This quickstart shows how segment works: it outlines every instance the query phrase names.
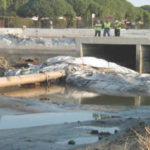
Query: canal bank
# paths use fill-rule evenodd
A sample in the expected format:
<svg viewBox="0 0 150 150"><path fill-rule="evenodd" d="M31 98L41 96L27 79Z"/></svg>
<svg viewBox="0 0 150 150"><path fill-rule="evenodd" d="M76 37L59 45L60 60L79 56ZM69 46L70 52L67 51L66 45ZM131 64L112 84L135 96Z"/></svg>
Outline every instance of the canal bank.
<svg viewBox="0 0 150 150"><path fill-rule="evenodd" d="M55 36L59 30L50 30L38 29L40 34L38 36L34 36L35 29L28 29L26 34L23 36L18 34L22 31L19 29L8 29L9 32L14 34L5 34L1 35L0 48L1 55L9 59L10 62L13 63L22 59L26 60L30 59L31 60L38 59L40 63L43 63L47 58L57 56L72 56L77 57L82 56L91 56L107 60L129 68L137 71L140 73L150 73L149 67L150 61L149 57L150 53L150 41L148 36L149 30L147 30L142 34L142 30L129 30L125 35L125 33L120 37L95 37L91 35L92 30L89 30L90 34L88 36L86 32L84 37L84 30L75 30L71 29L65 30L65 29L60 33L67 36L58 36L60 37ZM52 36L42 37L42 32L44 36L46 32ZM33 36L27 34L28 32L33 34ZM69 34L72 34L75 36L69 36ZM52 32L55 32L51 35ZM74 35L73 31L75 32ZM66 35L65 33L66 30ZM146 32L147 31L147 35Z"/></svg>
<svg viewBox="0 0 150 150"><path fill-rule="evenodd" d="M42 150L43 148L46 150L84 150L88 149L91 150L95 149L102 150L114 150L114 146L116 150L123 150L126 143L127 143L128 150L135 148L134 149L140 150L140 146L137 140L136 134L129 129L133 128L139 133L143 135L143 129L150 124L149 121L149 107L130 107L102 106L92 107L89 105L84 106L80 105L69 105L65 104L61 105L53 104L50 105L47 103L40 101L29 99L11 98L3 96L0 96L0 103L2 107L0 113L0 132L2 133L0 136L0 149L11 150L12 148L15 150L21 149L22 150Z"/></svg>
<svg viewBox="0 0 150 150"><path fill-rule="evenodd" d="M124 149L125 145L128 145L128 149L136 149L138 150L139 146L134 133L128 132L131 128L136 126L136 129L140 124L140 130L136 130L137 132L142 133L145 126L149 126L149 106L145 103L143 107L139 105L143 103L140 99L126 107L124 102L122 105L116 106L118 103L113 106L111 98L109 97L108 101L112 103L101 103L99 105L93 102L94 99L90 100L89 103L81 99L85 97L96 96L97 93L90 93L88 89L85 93L81 91L82 90L77 86L78 92L74 91L74 95L79 96L79 103L69 103L65 101L60 102L62 98L67 97L69 102L74 100L67 95L59 94L57 93L64 93L66 87L56 88L54 90L46 88L37 88L37 90L26 88L29 90L22 91L20 88L18 93L9 89L2 93L14 97L14 95L21 97L21 95L28 96L33 94L37 95L41 93L42 95L39 99L31 97L27 99L21 98L12 98L0 96L0 100L4 101L0 103L1 108L0 110L1 116L0 125L1 129L0 142L0 149L10 150L14 149L15 150L21 149L22 150L40 150L44 148L46 150L63 150L80 149L84 150L87 149L91 150L95 149L97 150L102 149L117 150ZM116 66L114 63L107 62L103 60L99 63L94 59L93 63L97 65L90 68L94 69L105 62L106 66L101 69L101 76L92 81L95 86L95 89L98 89L99 93L102 97L101 98L104 99L103 95L108 93L113 94L119 93L122 97L125 93L125 91L119 92L120 88L116 89L115 93L104 89L100 90L97 85L101 85L105 88L112 88L112 84L116 87L118 81L123 81L124 84L132 87L127 92L126 94L135 94L135 90L139 90L139 94L144 94L143 90L149 90L148 86L142 85L144 88L141 90L141 84L143 81L148 81L149 77L146 75L142 77L140 82L129 77L134 73L134 71L124 72L126 75L119 74L118 77L116 72L112 73L111 67ZM98 72L86 72L86 66L90 61L79 58L80 63L69 69L76 72L79 64L80 68L80 71L85 71L85 76L81 77L88 80L82 83L81 78L77 78L81 80L75 80L72 77L72 82L74 81L75 84L84 86L85 85L89 86L89 80ZM62 60L56 63L56 61L49 59L43 66L45 66L42 71L46 71L48 63L50 68L52 67L61 66ZM106 84L105 73L108 73L109 83ZM122 99L118 97L119 101L128 101L125 97ZM69 65L73 63L71 58L67 57L71 62L68 61ZM132 88L135 83L140 87ZM110 71L105 71L106 67L110 67ZM114 135L107 132L113 130ZM52 97L54 93L59 97ZM98 102L101 102L100 96L98 97ZM99 83L97 83L97 79L101 79ZM73 91L69 94L73 97ZM49 98L44 94L50 94ZM117 64L117 69L121 69ZM117 79L112 83L112 79ZM117 96L113 98L117 101ZM53 123L55 119L56 124L51 124ZM116 46L112 49L112 50L116 49ZM79 50L77 54L81 54ZM94 103L92 106L90 102ZM123 137L126 132L125 138ZM112 43L110 47L113 47ZM137 77L140 77L139 73ZM51 100L55 98L55 101ZM13 55L13 50L11 54ZM42 57L42 52L40 54ZM68 144L73 143L75 144Z"/></svg>

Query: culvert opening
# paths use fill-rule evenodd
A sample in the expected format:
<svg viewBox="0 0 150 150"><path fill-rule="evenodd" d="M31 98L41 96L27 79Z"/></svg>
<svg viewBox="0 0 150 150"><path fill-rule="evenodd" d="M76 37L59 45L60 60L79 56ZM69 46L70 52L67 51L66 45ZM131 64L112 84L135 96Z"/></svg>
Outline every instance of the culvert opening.
<svg viewBox="0 0 150 150"><path fill-rule="evenodd" d="M116 63L122 66L124 66L131 69L136 70L136 45L125 45L101 44L84 44L82 45L83 51L84 56L91 56L107 60L108 61Z"/></svg>

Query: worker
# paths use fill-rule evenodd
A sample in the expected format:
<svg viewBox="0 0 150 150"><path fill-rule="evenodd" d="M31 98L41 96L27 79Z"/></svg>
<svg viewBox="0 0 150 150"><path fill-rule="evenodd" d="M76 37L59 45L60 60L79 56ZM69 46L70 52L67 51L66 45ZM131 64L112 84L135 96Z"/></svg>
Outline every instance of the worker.
<svg viewBox="0 0 150 150"><path fill-rule="evenodd" d="M102 25L100 21L99 19L95 25L95 37L98 36L100 37L101 35L101 29Z"/></svg>
<svg viewBox="0 0 150 150"><path fill-rule="evenodd" d="M118 20L116 20L114 26L114 35L116 36L120 36L121 25Z"/></svg>
<svg viewBox="0 0 150 150"><path fill-rule="evenodd" d="M110 30L111 24L109 20L110 19L106 19L106 20L103 25L104 31L103 35L105 38L106 35L110 36Z"/></svg>

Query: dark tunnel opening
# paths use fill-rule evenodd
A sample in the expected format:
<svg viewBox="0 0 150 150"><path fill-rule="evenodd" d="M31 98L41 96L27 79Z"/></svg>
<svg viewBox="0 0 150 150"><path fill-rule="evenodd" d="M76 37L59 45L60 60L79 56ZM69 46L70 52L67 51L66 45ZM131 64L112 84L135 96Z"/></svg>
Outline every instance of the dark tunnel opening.
<svg viewBox="0 0 150 150"><path fill-rule="evenodd" d="M107 60L108 61L116 63L122 66L124 66L131 69L136 70L136 45L123 45L103 44L83 44L83 52L84 56L91 56Z"/></svg>

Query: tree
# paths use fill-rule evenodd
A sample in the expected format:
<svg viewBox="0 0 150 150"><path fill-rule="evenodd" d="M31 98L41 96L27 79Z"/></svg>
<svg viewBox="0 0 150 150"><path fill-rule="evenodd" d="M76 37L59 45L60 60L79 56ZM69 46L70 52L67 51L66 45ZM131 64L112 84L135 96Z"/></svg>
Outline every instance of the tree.
<svg viewBox="0 0 150 150"><path fill-rule="evenodd" d="M37 16L41 18L42 17L44 17L57 18L57 17L65 15L69 13L73 15L75 14L72 8L69 4L64 1L66 0L29 0L29 2L19 8L17 12L18 15L24 17L28 17Z"/></svg>
<svg viewBox="0 0 150 150"><path fill-rule="evenodd" d="M144 11L143 14L144 28L149 28L150 26L150 14L146 11Z"/></svg>
<svg viewBox="0 0 150 150"><path fill-rule="evenodd" d="M135 7L129 2L126 0L0 0L0 13L3 15L15 16L18 15L22 17L28 17L37 16L40 18L44 17L48 17L51 19L55 20L60 16L64 16L67 18L69 27L72 24L74 16L80 16L84 19L82 24L84 28L85 27L89 25L92 13L95 13L97 18L101 19L99 20L104 20L108 17L112 18L112 21L117 19L118 20L128 19L130 21L143 21L147 27L150 26L149 16L150 14L150 6L146 5L147 6L142 6L141 8Z"/></svg>
<svg viewBox="0 0 150 150"><path fill-rule="evenodd" d="M5 0L6 4L6 8L5 15L14 16L16 16L16 12L18 8L30 0Z"/></svg>
<svg viewBox="0 0 150 150"><path fill-rule="evenodd" d="M95 13L97 17L101 17L100 16L102 12L101 11L101 6L96 2L90 0L90 2L89 2L87 10L90 11L91 15L93 13Z"/></svg>
<svg viewBox="0 0 150 150"><path fill-rule="evenodd" d="M50 13L51 15L53 12L52 8L50 7L48 1L46 0L29 0L29 2L24 5L23 5L18 9L17 14L22 17L31 17L35 16L42 17L48 17Z"/></svg>
<svg viewBox="0 0 150 150"><path fill-rule="evenodd" d="M76 13L77 16L82 16L82 17L86 15L87 9L88 8L87 4L87 0L65 0L71 5L72 5L73 8Z"/></svg>
<svg viewBox="0 0 150 150"><path fill-rule="evenodd" d="M6 0L0 0L0 13L4 15L4 13L6 9Z"/></svg>
<svg viewBox="0 0 150 150"><path fill-rule="evenodd" d="M149 13L150 11L150 5L145 5L141 7L143 9L148 11Z"/></svg>

